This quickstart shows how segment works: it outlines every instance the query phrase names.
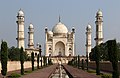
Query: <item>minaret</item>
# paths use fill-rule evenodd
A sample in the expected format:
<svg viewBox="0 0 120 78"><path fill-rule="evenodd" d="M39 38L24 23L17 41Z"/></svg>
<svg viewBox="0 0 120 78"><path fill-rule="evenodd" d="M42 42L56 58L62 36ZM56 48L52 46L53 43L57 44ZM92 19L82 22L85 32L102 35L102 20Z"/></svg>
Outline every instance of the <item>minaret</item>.
<svg viewBox="0 0 120 78"><path fill-rule="evenodd" d="M22 47L25 48L24 45L24 38L25 40L24 35L24 12L20 9L17 16L17 21L16 22L18 26L17 31L17 39L16 37L17 43L17 47L20 48Z"/></svg>
<svg viewBox="0 0 120 78"><path fill-rule="evenodd" d="M48 46L47 43L48 39L48 35L47 32L48 34L48 29L46 25L45 30L45 46L47 50ZM44 51L46 52L45 55L46 56L48 56L48 50Z"/></svg>
<svg viewBox="0 0 120 78"><path fill-rule="evenodd" d="M28 48L29 48L33 49L34 47L34 28L32 24L30 23L28 30L29 30L28 33Z"/></svg>
<svg viewBox="0 0 120 78"><path fill-rule="evenodd" d="M75 29L76 28L72 27L72 32L73 40L72 38L73 47L72 52L73 50L72 55L73 56L76 54L75 51L76 53L75 48Z"/></svg>
<svg viewBox="0 0 120 78"><path fill-rule="evenodd" d="M103 27L102 29L103 25L102 27L103 23L103 16L101 10L97 10L99 11L96 13L96 22L95 20L96 28L96 35L95 42L96 40L96 45L98 45L102 43L103 43Z"/></svg>
<svg viewBox="0 0 120 78"><path fill-rule="evenodd" d="M92 32L91 27L88 23L88 25L86 29L86 55L88 58L89 61L89 54L91 51L91 30Z"/></svg>

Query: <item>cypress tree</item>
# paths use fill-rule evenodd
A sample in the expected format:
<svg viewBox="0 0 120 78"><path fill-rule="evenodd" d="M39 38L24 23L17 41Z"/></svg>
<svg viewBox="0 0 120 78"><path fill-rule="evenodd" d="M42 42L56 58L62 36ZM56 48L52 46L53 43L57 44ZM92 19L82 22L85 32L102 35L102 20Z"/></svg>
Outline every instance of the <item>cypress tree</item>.
<svg viewBox="0 0 120 78"><path fill-rule="evenodd" d="M32 67L32 71L34 71L34 52L32 52L31 55Z"/></svg>
<svg viewBox="0 0 120 78"><path fill-rule="evenodd" d="M37 69L39 69L39 60L40 62L39 57L39 53L37 56Z"/></svg>
<svg viewBox="0 0 120 78"><path fill-rule="evenodd" d="M24 73L24 54L23 47L21 47L20 52L20 57L21 69L21 75L25 74Z"/></svg>
<svg viewBox="0 0 120 78"><path fill-rule="evenodd" d="M100 53L99 46L95 46L94 51L95 51L95 55L96 67L96 74L99 75L100 75L100 68L99 64L100 58Z"/></svg>
<svg viewBox="0 0 120 78"><path fill-rule="evenodd" d="M74 58L74 67L76 67L76 55Z"/></svg>
<svg viewBox="0 0 120 78"><path fill-rule="evenodd" d="M84 70L84 60L82 58L82 70Z"/></svg>
<svg viewBox="0 0 120 78"><path fill-rule="evenodd" d="M50 65L53 65L52 61L53 60L49 59L50 63Z"/></svg>
<svg viewBox="0 0 120 78"><path fill-rule="evenodd" d="M46 67L48 64L48 58L46 56Z"/></svg>
<svg viewBox="0 0 120 78"><path fill-rule="evenodd" d="M7 42L3 41L2 40L1 49L1 65L2 69L1 72L4 78L5 75L6 77L7 71L7 67L8 55L8 51Z"/></svg>
<svg viewBox="0 0 120 78"><path fill-rule="evenodd" d="M108 54L110 62L112 63L113 71L112 78L119 78L118 64L118 54L117 47L116 40L111 40L107 41Z"/></svg>
<svg viewBox="0 0 120 78"><path fill-rule="evenodd" d="M78 54L78 70L80 66L80 56Z"/></svg>
<svg viewBox="0 0 120 78"><path fill-rule="evenodd" d="M88 55L85 57L87 57L86 62L86 66L88 71L88 62L89 58L88 60Z"/></svg>
<svg viewBox="0 0 120 78"><path fill-rule="evenodd" d="M43 58L44 66L46 66L46 57L44 56Z"/></svg>
<svg viewBox="0 0 120 78"><path fill-rule="evenodd" d="M77 63L78 65L77 60L77 55L75 58L75 64L76 62L75 67L77 67Z"/></svg>
<svg viewBox="0 0 120 78"><path fill-rule="evenodd" d="M41 57L41 69L42 67L42 55Z"/></svg>

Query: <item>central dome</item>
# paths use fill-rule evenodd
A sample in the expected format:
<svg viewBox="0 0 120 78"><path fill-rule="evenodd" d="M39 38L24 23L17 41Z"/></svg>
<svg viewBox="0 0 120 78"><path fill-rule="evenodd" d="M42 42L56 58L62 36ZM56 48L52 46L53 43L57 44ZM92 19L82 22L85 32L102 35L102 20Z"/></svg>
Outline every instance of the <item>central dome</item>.
<svg viewBox="0 0 120 78"><path fill-rule="evenodd" d="M67 27L62 23L60 22L54 26L52 30L53 33L67 33L68 31Z"/></svg>

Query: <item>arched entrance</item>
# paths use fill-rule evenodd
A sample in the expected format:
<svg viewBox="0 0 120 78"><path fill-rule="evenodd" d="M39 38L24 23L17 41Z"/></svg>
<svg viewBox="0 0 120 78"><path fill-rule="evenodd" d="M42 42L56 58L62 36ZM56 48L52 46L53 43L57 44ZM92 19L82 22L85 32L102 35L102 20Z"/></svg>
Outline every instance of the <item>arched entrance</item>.
<svg viewBox="0 0 120 78"><path fill-rule="evenodd" d="M55 46L55 52L57 53L54 53L58 56L65 56L65 46L63 42L60 41L56 43Z"/></svg>

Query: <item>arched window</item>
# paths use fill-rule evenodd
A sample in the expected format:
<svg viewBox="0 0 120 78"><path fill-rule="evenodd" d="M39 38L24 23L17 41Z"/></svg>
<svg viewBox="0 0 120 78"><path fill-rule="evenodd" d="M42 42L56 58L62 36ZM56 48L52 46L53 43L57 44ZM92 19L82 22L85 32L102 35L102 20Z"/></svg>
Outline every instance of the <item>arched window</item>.
<svg viewBox="0 0 120 78"><path fill-rule="evenodd" d="M71 56L71 54L68 55Z"/></svg>
<svg viewBox="0 0 120 78"><path fill-rule="evenodd" d="M69 50L72 50L70 47Z"/></svg>
<svg viewBox="0 0 120 78"><path fill-rule="evenodd" d="M49 50L52 50L50 47Z"/></svg>
<svg viewBox="0 0 120 78"><path fill-rule="evenodd" d="M37 53L35 53L35 56L37 56Z"/></svg>
<svg viewBox="0 0 120 78"><path fill-rule="evenodd" d="M51 56L51 54L48 55Z"/></svg>

